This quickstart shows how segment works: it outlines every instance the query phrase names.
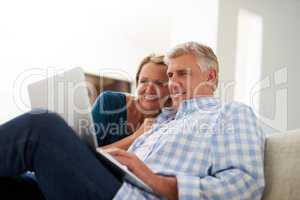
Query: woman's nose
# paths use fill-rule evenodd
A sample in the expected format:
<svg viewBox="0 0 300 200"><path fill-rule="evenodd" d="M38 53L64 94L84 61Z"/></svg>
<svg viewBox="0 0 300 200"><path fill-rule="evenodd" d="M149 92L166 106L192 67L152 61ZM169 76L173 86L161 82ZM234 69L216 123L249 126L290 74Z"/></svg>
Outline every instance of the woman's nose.
<svg viewBox="0 0 300 200"><path fill-rule="evenodd" d="M150 83L148 83L145 89L145 92L153 94L153 93L157 93L158 88L154 85L156 84Z"/></svg>

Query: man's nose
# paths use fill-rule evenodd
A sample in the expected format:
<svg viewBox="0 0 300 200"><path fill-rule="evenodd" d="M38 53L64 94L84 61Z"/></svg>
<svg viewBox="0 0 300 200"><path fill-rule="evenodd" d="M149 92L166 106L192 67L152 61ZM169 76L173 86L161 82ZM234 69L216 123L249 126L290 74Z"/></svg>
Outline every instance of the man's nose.
<svg viewBox="0 0 300 200"><path fill-rule="evenodd" d="M179 80L174 78L170 79L169 78L168 84L169 90L176 89L176 88L180 88L181 85Z"/></svg>

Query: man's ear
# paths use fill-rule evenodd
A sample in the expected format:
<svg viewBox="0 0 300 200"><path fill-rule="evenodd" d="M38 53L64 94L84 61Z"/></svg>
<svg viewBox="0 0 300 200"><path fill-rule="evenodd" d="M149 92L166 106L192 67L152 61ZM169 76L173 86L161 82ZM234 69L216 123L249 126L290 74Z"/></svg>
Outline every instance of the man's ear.
<svg viewBox="0 0 300 200"><path fill-rule="evenodd" d="M217 73L216 74L216 69L212 68L210 70L209 68L208 77L207 81L214 82L216 81Z"/></svg>

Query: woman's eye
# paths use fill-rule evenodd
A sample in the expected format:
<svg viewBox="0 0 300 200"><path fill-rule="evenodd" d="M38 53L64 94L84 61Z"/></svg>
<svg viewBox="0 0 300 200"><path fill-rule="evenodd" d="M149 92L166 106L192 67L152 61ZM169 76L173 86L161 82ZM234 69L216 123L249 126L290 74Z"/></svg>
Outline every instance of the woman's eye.
<svg viewBox="0 0 300 200"><path fill-rule="evenodd" d="M147 83L147 80L140 80L140 83Z"/></svg>
<svg viewBox="0 0 300 200"><path fill-rule="evenodd" d="M160 81L155 82L156 85L161 87L162 85L163 87L164 83Z"/></svg>

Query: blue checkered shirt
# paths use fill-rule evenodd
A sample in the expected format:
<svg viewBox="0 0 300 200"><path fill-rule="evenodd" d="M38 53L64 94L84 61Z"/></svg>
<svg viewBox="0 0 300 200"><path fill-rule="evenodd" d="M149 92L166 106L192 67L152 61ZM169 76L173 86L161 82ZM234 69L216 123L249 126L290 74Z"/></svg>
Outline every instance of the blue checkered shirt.
<svg viewBox="0 0 300 200"><path fill-rule="evenodd" d="M157 122L150 131L146 132L133 143L128 151L135 153L154 173L161 175L171 175L177 177L178 199L184 199L240 200L245 199L253 200L261 198L264 186L263 162L264 142L264 137L256 118L251 108L243 104L235 102L223 105L218 99L211 97L201 97L183 101L177 112L163 111L157 119ZM149 194L126 182L125 181L113 199L127 200L160 199L159 197Z"/></svg>

